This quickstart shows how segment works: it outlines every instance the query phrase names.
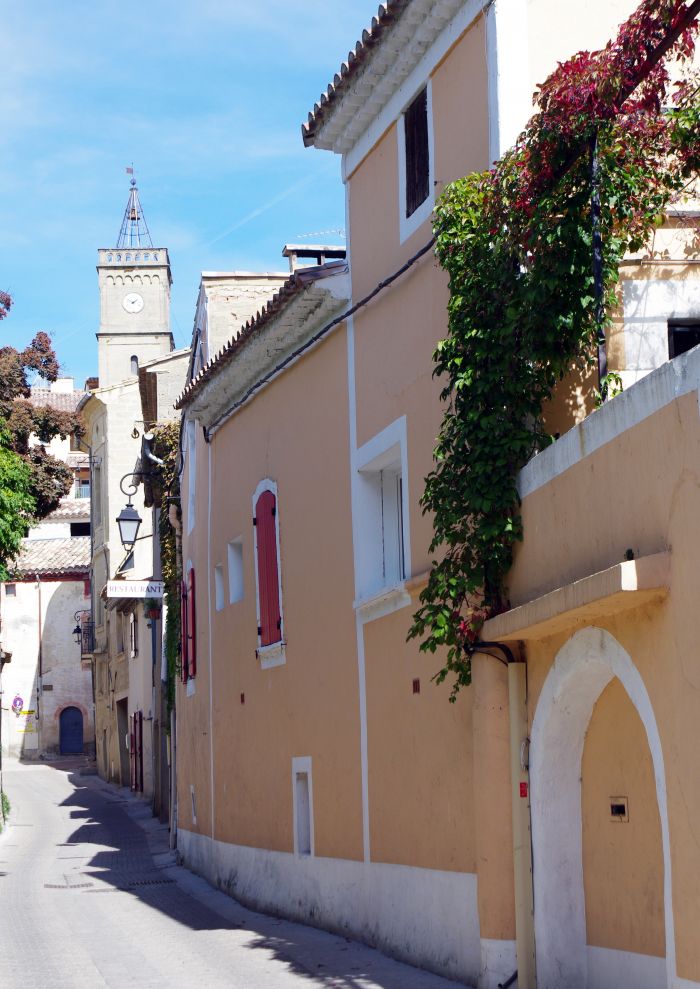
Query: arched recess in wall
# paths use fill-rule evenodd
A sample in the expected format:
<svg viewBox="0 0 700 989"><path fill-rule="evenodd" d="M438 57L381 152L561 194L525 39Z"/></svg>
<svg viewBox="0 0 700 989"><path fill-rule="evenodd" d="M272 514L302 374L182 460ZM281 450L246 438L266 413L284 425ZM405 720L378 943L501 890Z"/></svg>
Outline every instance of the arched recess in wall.
<svg viewBox="0 0 700 989"><path fill-rule="evenodd" d="M661 742L651 702L642 678L628 653L610 633L600 628L585 628L576 633L560 650L542 688L533 720L530 753L531 805L535 923L538 989L585 989L588 985L587 939L582 854L581 766L585 736L596 702L613 677L620 681L642 721L652 759L661 829L664 875L664 913L666 952L666 985L676 987L675 943L672 898L672 879L665 771Z"/></svg>
<svg viewBox="0 0 700 989"><path fill-rule="evenodd" d="M131 355L130 362L130 372L132 376L137 376L139 371L139 364L137 355Z"/></svg>

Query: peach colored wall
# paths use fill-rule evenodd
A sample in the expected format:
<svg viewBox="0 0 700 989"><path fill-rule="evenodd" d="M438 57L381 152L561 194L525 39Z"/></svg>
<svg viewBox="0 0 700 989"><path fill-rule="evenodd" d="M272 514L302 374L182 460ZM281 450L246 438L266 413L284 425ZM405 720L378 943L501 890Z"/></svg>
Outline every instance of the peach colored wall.
<svg viewBox="0 0 700 989"><path fill-rule="evenodd" d="M341 329L260 394L213 437L212 567L226 563L227 542L243 537L244 600L216 612L213 600L215 837L230 842L288 851L293 849L292 810L292 757L312 756L315 854L343 858L362 858L358 681L353 602L353 572L350 500L346 338ZM286 666L263 670L255 656L257 627L251 498L259 482L267 477L277 482Z"/></svg>
<svg viewBox="0 0 700 989"><path fill-rule="evenodd" d="M696 936L700 918L695 877L700 873L700 849L694 836L695 823L700 817L700 790L697 786L697 726L700 722L700 674L696 661L698 636L696 592L700 537L697 521L700 510L700 425L697 395L689 393L653 414L524 499L522 507L525 536L510 576L510 596L515 605L620 561L629 547L639 556L671 548L671 590L666 601L641 607L600 622L630 654L644 681L654 709L665 761L671 847L677 967L679 976L700 981L700 944ZM561 645L576 628L567 633L527 643L529 710L532 718L544 680ZM597 873L590 877L593 884L602 881Z"/></svg>
<svg viewBox="0 0 700 989"><path fill-rule="evenodd" d="M412 609L406 608L365 625L365 648L367 693L370 837L372 860L437 869L475 872L475 857L471 777L472 737L471 699L468 692L455 706L448 703L448 686L437 687L430 680L439 662L436 657L419 654L417 643L404 644ZM420 679L420 694L412 693L413 678Z"/></svg>
<svg viewBox="0 0 700 989"><path fill-rule="evenodd" d="M349 197L350 241L352 256L351 272L353 299L358 300L370 292L382 278L394 271L412 255L410 251L399 251L398 181L398 156L396 126L392 125L361 163L349 179L346 191Z"/></svg>
<svg viewBox="0 0 700 989"><path fill-rule="evenodd" d="M427 220L401 245L399 239L398 145L396 125L392 124L348 179L353 299L360 299L374 288L380 280L396 270L428 241L432 234L431 221ZM488 167L488 122L487 77L483 18L479 18L452 47L432 75L436 195L445 183L474 171Z"/></svg>
<svg viewBox="0 0 700 989"><path fill-rule="evenodd" d="M432 74L432 95L435 150L435 167L436 193L440 193L445 184L473 172L489 167L488 152L489 138L488 103L488 83L486 54L485 19L480 15L450 50Z"/></svg>
<svg viewBox="0 0 700 989"><path fill-rule="evenodd" d="M445 333L446 275L432 258L426 256L395 289L380 295L373 305L355 316L355 371L357 386L357 430L359 447L400 416L407 415L409 489L412 568L414 575L425 571L429 565L428 547L432 534L432 525L429 517L422 514L419 501L424 489L424 479L432 467L432 454L442 415L439 397L441 382L432 376L432 353L438 341Z"/></svg>
<svg viewBox="0 0 700 989"><path fill-rule="evenodd" d="M622 684L616 678L605 689L596 703L586 737L582 762L582 812L584 877L588 944L659 956L665 956L662 842L653 766L644 727ZM610 807L611 797L626 796L628 803L628 822L611 821Z"/></svg>
<svg viewBox="0 0 700 989"><path fill-rule="evenodd" d="M511 810L510 740L508 678L506 667L492 656L481 653L472 657L472 686L469 692L473 710L473 791L471 811L473 815L476 859L478 906L481 937L500 940L515 938L515 906L512 815Z"/></svg>
<svg viewBox="0 0 700 989"><path fill-rule="evenodd" d="M177 694L177 770L178 826L207 835L211 835L211 763L209 695L209 645L207 615L208 584L207 579L208 470L208 448L203 438L202 430L198 425L195 433L196 455L196 475L195 524L192 532L183 536L183 569L190 561L195 570L197 626L197 670L194 682L194 696L188 696L184 685L178 681ZM183 506L188 505L188 470L186 466L181 481L182 486L181 497ZM196 826L192 819L190 786L194 786L197 821Z"/></svg>

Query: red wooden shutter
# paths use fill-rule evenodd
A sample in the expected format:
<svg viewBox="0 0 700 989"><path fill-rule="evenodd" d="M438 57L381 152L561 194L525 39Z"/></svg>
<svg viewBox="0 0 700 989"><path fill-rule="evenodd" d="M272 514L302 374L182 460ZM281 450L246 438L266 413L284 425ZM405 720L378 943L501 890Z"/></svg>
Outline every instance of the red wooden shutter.
<svg viewBox="0 0 700 989"><path fill-rule="evenodd" d="M189 677L196 677L197 656L196 641L196 603L195 580L195 573L194 568L190 568L187 592L188 600L188 623L189 645L188 649L189 669Z"/></svg>
<svg viewBox="0 0 700 989"><path fill-rule="evenodd" d="M282 636L279 597L279 577L276 530L276 498L272 491L264 491L258 499L256 506L257 554L257 564L260 620L259 631L260 643L263 647L281 641Z"/></svg>
<svg viewBox="0 0 700 989"><path fill-rule="evenodd" d="M181 673L183 682L187 681L189 673L189 641L188 618L188 599L187 586L184 580L181 583Z"/></svg>
<svg viewBox="0 0 700 989"><path fill-rule="evenodd" d="M135 715L129 716L129 723L130 731L129 735L130 741L129 749L130 765L130 788L132 791L136 790L136 755L135 732Z"/></svg>
<svg viewBox="0 0 700 989"><path fill-rule="evenodd" d="M137 767L138 778L136 790L143 791L143 714L140 710L134 717L135 729L135 733L137 740L137 750L136 755L138 760Z"/></svg>

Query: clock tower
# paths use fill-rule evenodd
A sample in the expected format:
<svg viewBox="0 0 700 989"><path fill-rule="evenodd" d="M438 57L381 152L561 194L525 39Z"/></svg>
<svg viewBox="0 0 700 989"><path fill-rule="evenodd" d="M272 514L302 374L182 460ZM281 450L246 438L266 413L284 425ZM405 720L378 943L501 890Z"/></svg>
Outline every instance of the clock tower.
<svg viewBox="0 0 700 989"><path fill-rule="evenodd" d="M132 177L128 200L116 248L99 248L97 269L100 294L100 324L98 336L99 387L106 387L137 376L139 364L172 351L174 345L170 327L170 289L172 280L167 249L154 247L142 210L136 185Z"/></svg>

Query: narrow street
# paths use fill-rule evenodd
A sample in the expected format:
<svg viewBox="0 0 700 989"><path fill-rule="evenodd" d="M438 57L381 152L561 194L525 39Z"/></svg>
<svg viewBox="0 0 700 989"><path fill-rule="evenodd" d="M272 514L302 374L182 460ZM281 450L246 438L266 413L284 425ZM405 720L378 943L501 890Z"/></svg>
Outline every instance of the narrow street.
<svg viewBox="0 0 700 989"><path fill-rule="evenodd" d="M4 784L12 804L11 824L0 837L0 955L3 959L2 989L41 985L47 989L139 986L145 988L205 986L209 989L294 989L317 986L357 989L449 989L456 984L410 968L356 943L306 927L248 911L177 864L167 848L167 830L150 817L149 808L123 791L63 766L5 763Z"/></svg>

